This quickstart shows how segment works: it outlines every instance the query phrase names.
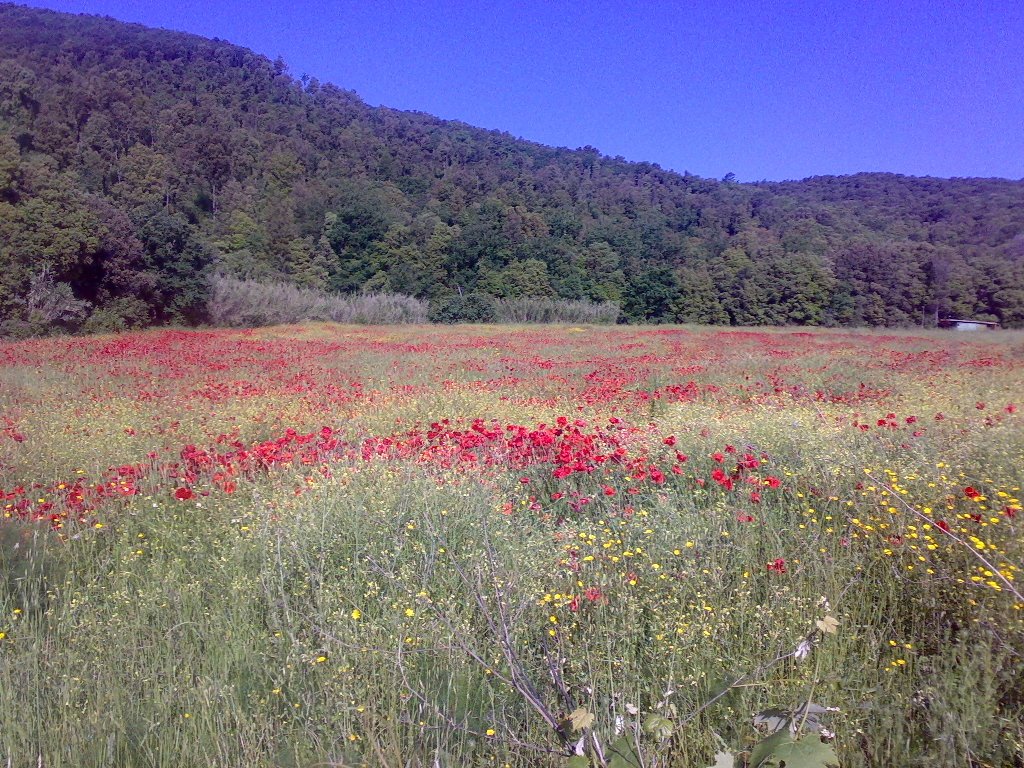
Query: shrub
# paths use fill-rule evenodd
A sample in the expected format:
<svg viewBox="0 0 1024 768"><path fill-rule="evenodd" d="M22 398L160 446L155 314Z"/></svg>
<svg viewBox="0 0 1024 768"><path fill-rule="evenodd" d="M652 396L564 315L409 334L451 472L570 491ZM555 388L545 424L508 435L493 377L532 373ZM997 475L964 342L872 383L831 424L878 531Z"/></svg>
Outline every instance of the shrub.
<svg viewBox="0 0 1024 768"><path fill-rule="evenodd" d="M48 335L54 332L76 330L90 307L90 303L75 296L70 284L56 282L45 266L41 272L32 276L26 294L13 300L18 307L17 315L6 319L0 329L0 335L22 338Z"/></svg>
<svg viewBox="0 0 1024 768"><path fill-rule="evenodd" d="M496 300L488 294L479 292L471 292L466 294L458 294L442 297L431 302L428 318L431 322L440 323L484 323L493 322L496 318Z"/></svg>
<svg viewBox="0 0 1024 768"><path fill-rule="evenodd" d="M116 332L145 327L151 322L152 318L150 309L146 303L140 299L133 297L119 297L101 307L95 308L81 328L84 333L95 333Z"/></svg>

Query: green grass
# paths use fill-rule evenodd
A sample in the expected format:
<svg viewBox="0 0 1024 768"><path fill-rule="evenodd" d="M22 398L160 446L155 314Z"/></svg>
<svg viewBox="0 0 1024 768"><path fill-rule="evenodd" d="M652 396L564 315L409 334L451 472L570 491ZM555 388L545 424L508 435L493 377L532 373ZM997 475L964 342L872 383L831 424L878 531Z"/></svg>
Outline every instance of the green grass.
<svg viewBox="0 0 1024 768"><path fill-rule="evenodd" d="M841 340L864 365L856 377L892 391L880 401L850 405L787 392L752 398L742 377L780 376L813 391L830 380L829 357L809 353L781 374L776 361L744 347L740 364L698 331L686 343L717 350L724 362L700 379L721 388L693 402L646 404L543 402L553 387L549 368L521 377L527 385L488 392L469 383L503 376L501 366L454 375L450 363L481 352L413 353L399 349L413 331L373 359L371 379L396 366L395 382L421 385L421 395L381 388L378 399L337 405L275 390L255 401L227 401L219 414L188 399L194 380L151 407L130 403L140 435L74 445L58 437L92 402L76 380L54 376L45 390L9 388L6 406L28 438L4 446L4 489L33 476L44 482L129 460L131 453L205 440L234 419L249 441L276 434L268 423L335 424L347 435L397 433L448 415L550 425L561 413L602 424L614 413L633 424L628 450L667 467L678 449L690 458L661 484L632 478L632 470L613 461L558 481L549 463L468 471L425 460L340 457L326 468L293 464L238 478L238 490L179 501L170 492L184 481L162 473L146 478L139 493L58 531L11 516L0 527L0 756L12 766L569 766L571 746L582 737L609 749L619 731L659 715L671 725L661 738L637 728L642 766L709 766L723 745L740 754L761 739L751 722L752 713L809 699L841 710L825 717L843 766L1018 766L1024 764L1024 605L978 558L979 553L1017 585L1022 557L1019 505L1024 449L1019 417L1004 408L1020 390L1019 360L993 371L945 364L925 382L917 371L882 369L873 337ZM608 329L599 341L556 330L547 349L532 336L523 347L565 362L560 374L573 381L619 356L661 355L660 370L637 375L660 386L683 381L659 339ZM742 484L727 493L710 476L726 444L764 460L756 473L779 477L780 489ZM123 409L87 411L97 434L123 435ZM433 342L452 346L500 332L471 328ZM580 709L595 716L586 730L551 728ZM978 358L988 342L958 341L957 360ZM193 407L173 434L161 433L177 404ZM965 547L943 537L938 520L964 531ZM456 379L447 415L439 379ZM899 430L874 426L890 410L898 415ZM814 628L828 615L839 621L835 635ZM23 382L23 368L0 370L7 382ZM912 343L930 349L944 338L914 337ZM812 645L805 659L792 654L808 636ZM870 421L868 432L850 426L854 417ZM273 387L275 373L252 378ZM646 348L618 350L628 340Z"/></svg>

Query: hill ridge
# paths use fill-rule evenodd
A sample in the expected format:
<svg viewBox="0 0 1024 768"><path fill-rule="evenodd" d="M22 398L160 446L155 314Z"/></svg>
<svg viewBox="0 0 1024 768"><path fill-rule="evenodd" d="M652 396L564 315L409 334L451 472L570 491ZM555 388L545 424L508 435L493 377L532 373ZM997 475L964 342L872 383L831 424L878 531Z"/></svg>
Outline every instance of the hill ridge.
<svg viewBox="0 0 1024 768"><path fill-rule="evenodd" d="M812 177L799 181L736 183L665 170L656 164L606 157L593 147L559 148L419 112L369 106L353 91L288 74L285 64L229 42L110 20L0 3L0 324L9 335L59 328L99 330L171 322L203 322L211 271L338 292L394 291L441 304L466 293L615 301L629 321L759 324L898 325L933 323L938 315L964 315L1015 325L1024 322L1024 180L944 179L881 173ZM41 323L38 304L43 297L65 311Z"/></svg>

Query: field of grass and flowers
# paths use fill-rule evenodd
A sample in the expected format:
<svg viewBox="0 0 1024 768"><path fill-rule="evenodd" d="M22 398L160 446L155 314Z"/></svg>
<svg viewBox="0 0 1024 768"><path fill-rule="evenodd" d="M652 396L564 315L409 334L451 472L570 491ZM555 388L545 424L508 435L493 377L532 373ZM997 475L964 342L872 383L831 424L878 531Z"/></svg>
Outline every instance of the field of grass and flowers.
<svg viewBox="0 0 1024 768"><path fill-rule="evenodd" d="M0 345L0 763L12 766L470 766L656 768L671 766L1024 766L1024 516L1020 502L1024 473L1024 335L610 327L355 327L318 324L247 331L164 331Z"/></svg>

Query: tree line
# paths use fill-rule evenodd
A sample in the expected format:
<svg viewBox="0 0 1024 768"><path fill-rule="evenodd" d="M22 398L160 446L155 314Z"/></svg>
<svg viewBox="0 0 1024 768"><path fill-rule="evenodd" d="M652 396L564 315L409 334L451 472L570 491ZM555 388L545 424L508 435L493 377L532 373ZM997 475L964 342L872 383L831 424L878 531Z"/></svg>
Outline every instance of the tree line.
<svg viewBox="0 0 1024 768"><path fill-rule="evenodd" d="M340 294L402 294L430 302L433 317L451 318L493 300L527 299L613 302L626 322L691 322L754 325L929 325L941 316L966 316L1024 325L1024 182L994 179L932 179L873 173L757 185L713 180L603 155L593 147L554 148L422 114L367 106L355 93L306 77L292 78L284 64L221 41L100 19L0 4L0 326L6 334L24 335L54 328L105 330L169 323L204 323L214 274Z"/></svg>

